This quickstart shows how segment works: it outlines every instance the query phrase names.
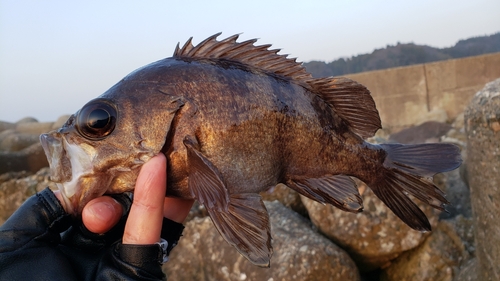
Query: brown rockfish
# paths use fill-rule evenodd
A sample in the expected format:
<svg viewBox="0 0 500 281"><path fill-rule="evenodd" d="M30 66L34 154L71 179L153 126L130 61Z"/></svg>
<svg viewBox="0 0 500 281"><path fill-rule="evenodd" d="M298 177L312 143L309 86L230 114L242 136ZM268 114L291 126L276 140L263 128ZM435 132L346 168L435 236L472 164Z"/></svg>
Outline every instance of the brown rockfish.
<svg viewBox="0 0 500 281"><path fill-rule="evenodd" d="M168 158L168 196L197 200L204 205L220 234L243 255L256 265L268 266L272 250L269 217L259 193L281 182L306 197L322 203L328 203L348 212L362 212L362 199L351 176L365 182L373 191L400 219L416 230L427 231L431 228L426 216L407 195L411 195L435 208L443 210L447 200L431 179L434 174L455 169L461 164L459 148L451 144L371 144L363 140L373 135L381 126L379 115L369 91L359 83L346 78L312 78L302 65L266 45L255 46L256 39L237 43L237 35L217 42L218 33L193 47L191 39L181 48L177 47L173 56L153 63L134 71L103 94L85 105L58 130L41 136L41 141L50 164L52 181L56 182L72 212L77 216L89 200L102 195L132 191L140 168L148 159L161 152Z"/></svg>

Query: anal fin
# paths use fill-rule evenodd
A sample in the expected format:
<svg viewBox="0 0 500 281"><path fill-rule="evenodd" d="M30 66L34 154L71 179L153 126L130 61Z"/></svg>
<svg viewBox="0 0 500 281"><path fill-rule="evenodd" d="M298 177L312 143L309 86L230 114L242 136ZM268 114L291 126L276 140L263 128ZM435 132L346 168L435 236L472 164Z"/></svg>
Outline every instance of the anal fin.
<svg viewBox="0 0 500 281"><path fill-rule="evenodd" d="M268 214L260 195L253 193L246 193L242 194L232 194L230 197L228 212L218 212L217 210L207 209L210 216L214 224L219 232L227 242L233 246L246 258L254 264L263 267L269 267L270 263L270 259L273 252L271 242L270 223Z"/></svg>
<svg viewBox="0 0 500 281"><path fill-rule="evenodd" d="M287 182L288 186L301 194L313 200L323 203L329 203L340 209L351 212L358 212L362 211L363 207L362 199L355 183L349 176L343 175L330 175L319 178L297 179L292 179Z"/></svg>

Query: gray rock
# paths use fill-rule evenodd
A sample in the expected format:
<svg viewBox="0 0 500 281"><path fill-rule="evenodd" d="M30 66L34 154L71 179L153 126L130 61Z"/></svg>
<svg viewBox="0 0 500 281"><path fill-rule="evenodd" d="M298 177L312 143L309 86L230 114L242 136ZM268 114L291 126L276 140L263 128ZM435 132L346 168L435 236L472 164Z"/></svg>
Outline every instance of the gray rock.
<svg viewBox="0 0 500 281"><path fill-rule="evenodd" d="M53 122L29 122L27 123L23 123L17 124L16 129L17 132L21 133L37 135L37 136L43 133L46 133L52 130L53 124Z"/></svg>
<svg viewBox="0 0 500 281"><path fill-rule="evenodd" d="M4 223L13 212L18 209L21 204L28 198L34 194L48 187L55 190L56 188L55 184L49 181L50 171L48 168L44 168L35 174L30 176L28 172L11 172L0 175L0 225Z"/></svg>
<svg viewBox="0 0 500 281"><path fill-rule="evenodd" d="M451 125L434 121L428 121L420 125L408 128L400 131L400 132L392 134L389 138L390 141L400 143L409 144L413 144L429 142L438 142L439 138L443 136L451 129Z"/></svg>
<svg viewBox="0 0 500 281"><path fill-rule="evenodd" d="M19 120L15 123L17 125L25 123L37 123L38 121L38 120L32 117L27 117L23 118Z"/></svg>
<svg viewBox="0 0 500 281"><path fill-rule="evenodd" d="M11 151L9 152L19 151L32 145L39 142L39 134L32 134L13 132L9 134L2 137L0 143L0 151ZM9 130L4 132L11 131Z"/></svg>
<svg viewBox="0 0 500 281"><path fill-rule="evenodd" d="M344 251L311 229L311 225L299 215L283 206L278 201L266 202L266 206L270 214L274 253L271 260L271 268L261 268L252 264L242 256L221 237L208 217L202 218L196 218L186 224L186 228L178 246L171 253L171 261L165 264L163 268L169 280L320 280L361 280L354 263Z"/></svg>
<svg viewBox="0 0 500 281"><path fill-rule="evenodd" d="M381 280L389 281L410 280L444 280L451 281L459 275L460 267L470 259L470 253L468 248L471 238L466 233L472 233L472 224L471 219L464 219L462 217L457 221L440 221L437 226L423 244L415 249L404 253L392 262L390 266L385 268L381 276ZM463 229L468 229L464 233Z"/></svg>
<svg viewBox="0 0 500 281"><path fill-rule="evenodd" d="M461 267L460 271L457 277L454 281L476 281L481 279L478 279L479 274L478 271L477 258L471 258L465 265Z"/></svg>
<svg viewBox="0 0 500 281"><path fill-rule="evenodd" d="M463 180L460 174L460 170L457 169L452 171L440 174L434 175L434 183L446 194L446 198L450 203L446 205L447 212L442 212L439 216L440 219L450 219L456 217L457 215L461 215L468 218L472 217L472 211L470 199L470 191L466 184Z"/></svg>
<svg viewBox="0 0 500 281"><path fill-rule="evenodd" d="M0 132L0 144L2 143L4 139L8 138L12 135L18 133L14 130L16 129L7 129L5 130ZM0 148L0 151L4 150Z"/></svg>
<svg viewBox="0 0 500 281"><path fill-rule="evenodd" d="M12 123L3 121L0 121L0 132L2 132L9 129L14 129L16 125Z"/></svg>
<svg viewBox="0 0 500 281"><path fill-rule="evenodd" d="M62 127L69 118L72 115L62 115L54 122L52 126L52 130L56 130Z"/></svg>
<svg viewBox="0 0 500 281"><path fill-rule="evenodd" d="M285 206L304 216L307 216L307 211L301 200L300 195L295 191L289 188L283 184L279 184L274 187L266 191L261 192L260 194L265 201L272 201L277 200Z"/></svg>
<svg viewBox="0 0 500 281"><path fill-rule="evenodd" d="M0 174L9 172L22 171L28 171L34 173L44 167L48 167L48 162L42 147L40 143L38 142L20 151L14 152L10 152L0 151Z"/></svg>
<svg viewBox="0 0 500 281"><path fill-rule="evenodd" d="M364 183L358 183L364 204L364 211L357 214L346 212L329 205L323 205L304 197L302 199L312 221L319 229L323 233L339 246L346 250L357 263L361 271L369 271L386 265L403 252L414 248L421 244L428 235L428 233L419 232L411 229L396 216L373 193ZM414 200L428 217L432 226L436 226L438 212L429 206Z"/></svg>
<svg viewBox="0 0 500 281"><path fill-rule="evenodd" d="M471 197L475 228L476 253L479 275L477 280L500 280L500 226L498 216L500 212L500 97L500 78L489 83L480 91L474 97L465 111L465 125L467 137L467 171L471 193Z"/></svg>

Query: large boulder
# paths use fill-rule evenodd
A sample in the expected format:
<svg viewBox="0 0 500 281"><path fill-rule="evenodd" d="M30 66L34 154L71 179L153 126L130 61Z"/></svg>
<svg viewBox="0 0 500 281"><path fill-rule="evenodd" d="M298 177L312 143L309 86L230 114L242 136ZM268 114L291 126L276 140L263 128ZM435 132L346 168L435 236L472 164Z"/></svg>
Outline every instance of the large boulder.
<svg viewBox="0 0 500 281"><path fill-rule="evenodd" d="M324 205L304 197L302 199L312 221L322 233L348 252L357 263L361 271L369 271L390 264L391 260L397 257L403 252L414 248L421 244L429 234L413 230L403 222L364 184L360 182L359 187L364 206L363 212L355 214L343 211L331 205ZM437 223L438 212L429 206L417 201L415 201L428 217L433 228Z"/></svg>
<svg viewBox="0 0 500 281"><path fill-rule="evenodd" d="M452 281L459 276L460 268L468 262L471 256L473 249L472 220L459 216L455 220L445 221L440 221L430 236L426 239L424 243L415 249L404 253L392 262L390 266L382 272L381 280L389 281L410 280L435 280Z"/></svg>
<svg viewBox="0 0 500 281"><path fill-rule="evenodd" d="M474 97L465 111L465 127L467 135L467 172L471 194L472 207L475 227L476 253L478 269L478 280L500 280L500 225L498 215L500 211L500 87L500 78L489 83L480 91Z"/></svg>
<svg viewBox="0 0 500 281"><path fill-rule="evenodd" d="M283 184L279 184L267 190L260 193L264 201L272 201L277 200L285 206L304 216L307 216L307 211L300 198L300 194L295 191L287 186Z"/></svg>
<svg viewBox="0 0 500 281"><path fill-rule="evenodd" d="M270 216L274 253L271 260L271 268L261 268L254 265L242 256L221 237L208 217L202 218L196 218L188 222L178 246L171 253L171 261L163 266L169 280L310 280L360 280L357 268L347 253L316 232L312 230L311 225L301 216L285 207L280 202L265 202Z"/></svg>

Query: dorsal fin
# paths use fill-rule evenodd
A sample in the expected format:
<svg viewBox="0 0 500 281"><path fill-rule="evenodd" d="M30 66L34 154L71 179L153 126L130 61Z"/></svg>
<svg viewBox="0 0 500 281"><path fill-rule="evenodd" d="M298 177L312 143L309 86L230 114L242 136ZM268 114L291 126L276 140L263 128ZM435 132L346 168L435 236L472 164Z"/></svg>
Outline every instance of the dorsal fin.
<svg viewBox="0 0 500 281"><path fill-rule="evenodd" d="M304 82L312 78L303 66L294 59L287 58L287 55L278 55L279 49L269 50L270 45L254 46L257 39L253 39L242 42L236 42L239 36L238 34L219 41L215 39L222 33L218 33L200 42L196 47L191 44L192 38L187 41L181 49L178 44L174 52L173 57L190 58L199 58L222 59L233 60L251 66L292 79L299 82Z"/></svg>
<svg viewBox="0 0 500 281"><path fill-rule="evenodd" d="M328 78L312 79L307 82L311 88L329 104L339 116L347 122L352 131L364 138L373 136L377 130L381 128L381 121L373 99L368 89L362 85L350 79L343 77L336 78L330 77Z"/></svg>
<svg viewBox="0 0 500 281"><path fill-rule="evenodd" d="M220 41L215 40L222 33L217 33L204 40L194 47L192 43L192 36L181 49L178 44L174 52L173 57L183 58L222 59L234 61L260 69L264 71L285 77L315 93L327 102L343 120L347 122L352 131L364 138L373 136L376 131L381 128L381 124L379 115L369 91L362 85L346 78L328 78L314 79L296 59L287 58L287 55L278 55L279 49L269 50L270 45L255 46L256 38L242 42L235 42L240 35L234 35Z"/></svg>

